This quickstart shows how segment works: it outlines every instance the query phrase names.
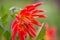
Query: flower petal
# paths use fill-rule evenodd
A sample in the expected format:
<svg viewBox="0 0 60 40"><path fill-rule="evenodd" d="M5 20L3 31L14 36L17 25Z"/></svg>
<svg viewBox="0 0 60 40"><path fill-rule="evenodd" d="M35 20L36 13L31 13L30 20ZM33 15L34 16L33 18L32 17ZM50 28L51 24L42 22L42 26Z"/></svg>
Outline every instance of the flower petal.
<svg viewBox="0 0 60 40"><path fill-rule="evenodd" d="M15 22L14 20L11 26L13 29L16 25L17 23L16 19Z"/></svg>
<svg viewBox="0 0 60 40"><path fill-rule="evenodd" d="M32 5L29 5L25 7L28 11L31 11L35 9L36 8Z"/></svg>
<svg viewBox="0 0 60 40"><path fill-rule="evenodd" d="M31 15L35 18L46 18L47 16L43 14L38 14L40 15L35 14L37 15Z"/></svg>
<svg viewBox="0 0 60 40"><path fill-rule="evenodd" d="M20 20L21 16L22 15L15 14L17 19Z"/></svg>
<svg viewBox="0 0 60 40"><path fill-rule="evenodd" d="M42 9L40 10L34 10L33 9L32 14L34 14L38 12L44 12L46 11Z"/></svg>
<svg viewBox="0 0 60 40"><path fill-rule="evenodd" d="M39 3L32 4L36 7L43 4L43 2L39 2Z"/></svg>
<svg viewBox="0 0 60 40"><path fill-rule="evenodd" d="M29 26L31 25L25 24L26 27L29 31L30 36L35 37L36 37L36 32Z"/></svg>
<svg viewBox="0 0 60 40"><path fill-rule="evenodd" d="M23 32L24 34L25 39L27 36L27 31L25 29Z"/></svg>
<svg viewBox="0 0 60 40"><path fill-rule="evenodd" d="M29 25L29 31L30 31L32 35L34 35L35 38L36 36L36 31L31 28L31 25Z"/></svg>
<svg viewBox="0 0 60 40"><path fill-rule="evenodd" d="M12 40L14 40L15 36L16 36L17 28L16 26L15 29L13 31L12 36Z"/></svg>
<svg viewBox="0 0 60 40"><path fill-rule="evenodd" d="M36 29L31 25L33 24L28 25L30 26L30 28L36 32Z"/></svg>
<svg viewBox="0 0 60 40"><path fill-rule="evenodd" d="M27 32L24 26L24 30L22 30L24 38L28 37L27 36Z"/></svg>
<svg viewBox="0 0 60 40"><path fill-rule="evenodd" d="M34 38L34 37L28 29L28 27L27 29L25 25L25 29L30 36Z"/></svg>
<svg viewBox="0 0 60 40"><path fill-rule="evenodd" d="M32 20L32 23L38 25L40 28L42 26L41 23L37 22L36 20Z"/></svg>
<svg viewBox="0 0 60 40"><path fill-rule="evenodd" d="M18 33L20 40L24 40L23 32L19 30L18 29Z"/></svg>
<svg viewBox="0 0 60 40"><path fill-rule="evenodd" d="M35 10L38 12L44 12L46 11L42 9L40 10Z"/></svg>

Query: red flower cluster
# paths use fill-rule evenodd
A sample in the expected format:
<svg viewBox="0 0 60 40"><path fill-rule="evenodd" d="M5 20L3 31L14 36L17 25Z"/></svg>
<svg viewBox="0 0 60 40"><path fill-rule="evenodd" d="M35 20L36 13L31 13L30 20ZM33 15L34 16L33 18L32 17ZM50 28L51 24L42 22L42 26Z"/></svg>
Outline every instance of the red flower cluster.
<svg viewBox="0 0 60 40"><path fill-rule="evenodd" d="M26 6L23 10L21 10L20 14L16 14L16 20L12 23L11 27L12 26L13 31L12 36L12 40L14 40L16 33L17 32L20 38L20 40L24 40L25 37L27 37L27 32L31 37L35 38L33 37L36 37L36 30L33 26L33 24L35 24L40 27L41 25L42 27L41 23L38 22L34 19L37 18L46 18L46 15L42 14L37 14L37 12L44 12L44 10L36 10L36 7L43 4L43 2L40 2L38 3Z"/></svg>

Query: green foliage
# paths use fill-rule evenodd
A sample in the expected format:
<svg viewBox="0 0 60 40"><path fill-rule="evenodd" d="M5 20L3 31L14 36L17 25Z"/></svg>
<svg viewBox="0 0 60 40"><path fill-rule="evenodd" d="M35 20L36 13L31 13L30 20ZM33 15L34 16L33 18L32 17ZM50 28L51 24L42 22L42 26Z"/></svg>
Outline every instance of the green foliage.
<svg viewBox="0 0 60 40"><path fill-rule="evenodd" d="M4 27L5 26L7 25L7 22L8 14L4 14L6 15L2 16L1 20Z"/></svg>
<svg viewBox="0 0 60 40"><path fill-rule="evenodd" d="M6 15L2 16L1 20L4 21L6 21L7 17L8 19L8 14L4 14Z"/></svg>
<svg viewBox="0 0 60 40"><path fill-rule="evenodd" d="M0 27L0 36L3 34L4 30L1 25Z"/></svg>
<svg viewBox="0 0 60 40"><path fill-rule="evenodd" d="M29 35L27 39L28 40L32 40L32 39Z"/></svg>
<svg viewBox="0 0 60 40"><path fill-rule="evenodd" d="M11 33L9 31L5 31L4 33L4 37L6 40L10 40L11 38Z"/></svg>
<svg viewBox="0 0 60 40"><path fill-rule="evenodd" d="M39 32L37 38L36 36L36 40L42 40L44 38L46 31L45 25L44 24Z"/></svg>

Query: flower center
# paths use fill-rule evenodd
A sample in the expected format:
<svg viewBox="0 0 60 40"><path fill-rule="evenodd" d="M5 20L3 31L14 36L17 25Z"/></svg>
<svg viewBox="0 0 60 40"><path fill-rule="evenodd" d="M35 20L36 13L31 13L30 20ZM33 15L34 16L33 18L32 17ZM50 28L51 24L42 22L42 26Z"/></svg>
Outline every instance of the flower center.
<svg viewBox="0 0 60 40"><path fill-rule="evenodd" d="M25 22L27 21L27 23L29 18L32 19L32 16L31 15L27 16L23 15L25 16L22 16L20 20L24 22Z"/></svg>

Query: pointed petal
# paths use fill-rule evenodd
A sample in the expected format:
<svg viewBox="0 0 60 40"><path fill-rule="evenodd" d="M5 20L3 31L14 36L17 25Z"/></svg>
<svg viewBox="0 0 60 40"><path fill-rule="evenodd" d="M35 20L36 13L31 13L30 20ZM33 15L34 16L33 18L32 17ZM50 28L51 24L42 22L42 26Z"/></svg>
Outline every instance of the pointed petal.
<svg viewBox="0 0 60 40"><path fill-rule="evenodd" d="M36 31L31 28L31 25L29 25L28 28L32 35L34 35L35 38L36 36Z"/></svg>
<svg viewBox="0 0 60 40"><path fill-rule="evenodd" d="M33 10L31 13L33 14L37 12L37 10Z"/></svg>
<svg viewBox="0 0 60 40"><path fill-rule="evenodd" d="M47 18L47 16L43 14L38 14L40 15L31 15L35 18Z"/></svg>
<svg viewBox="0 0 60 40"><path fill-rule="evenodd" d="M31 33L28 29L28 27L27 29L25 25L25 28L27 32L29 35L30 36L34 38L34 35L32 34Z"/></svg>
<svg viewBox="0 0 60 40"><path fill-rule="evenodd" d="M32 14L34 14L38 12L44 12L46 11L42 9L40 10L34 10L33 9Z"/></svg>
<svg viewBox="0 0 60 40"><path fill-rule="evenodd" d="M18 30L18 33L20 40L24 40L25 36L26 36L26 32L25 29L21 29L20 25L17 26Z"/></svg>
<svg viewBox="0 0 60 40"><path fill-rule="evenodd" d="M25 39L27 36L27 31L25 29L23 32L24 34Z"/></svg>
<svg viewBox="0 0 60 40"><path fill-rule="evenodd" d="M36 20L32 20L32 23L38 25L40 28L42 26L41 23L37 22Z"/></svg>
<svg viewBox="0 0 60 40"><path fill-rule="evenodd" d="M46 11L42 9L40 10L35 10L38 12L44 12Z"/></svg>
<svg viewBox="0 0 60 40"><path fill-rule="evenodd" d="M15 22L14 20L11 26L13 29L16 25L17 23L16 19Z"/></svg>
<svg viewBox="0 0 60 40"><path fill-rule="evenodd" d="M18 29L18 33L20 40L24 40L23 32L19 30Z"/></svg>
<svg viewBox="0 0 60 40"><path fill-rule="evenodd" d="M27 36L27 32L24 26L24 30L22 30L24 37L25 39Z"/></svg>
<svg viewBox="0 0 60 40"><path fill-rule="evenodd" d="M15 26L15 30L14 28L12 35L12 40L14 40L15 36L16 36L17 28Z"/></svg>
<svg viewBox="0 0 60 40"><path fill-rule="evenodd" d="M32 38L36 37L36 32L33 30L32 29L30 26L30 25L25 24L27 31L31 37L34 37Z"/></svg>
<svg viewBox="0 0 60 40"><path fill-rule="evenodd" d="M36 32L36 29L31 25L33 24L28 25L30 26L30 28Z"/></svg>
<svg viewBox="0 0 60 40"><path fill-rule="evenodd" d="M30 11L34 10L35 8L36 7L43 4L43 2L41 2L31 5L26 6L25 8Z"/></svg>
<svg viewBox="0 0 60 40"><path fill-rule="evenodd" d="M33 33L32 35L31 33L26 27L26 30L30 37L31 36L33 39L34 37Z"/></svg>
<svg viewBox="0 0 60 40"><path fill-rule="evenodd" d="M39 2L39 3L32 4L36 7L43 4L43 2Z"/></svg>
<svg viewBox="0 0 60 40"><path fill-rule="evenodd" d="M25 7L28 11L31 11L35 9L36 8L32 5L29 5Z"/></svg>

